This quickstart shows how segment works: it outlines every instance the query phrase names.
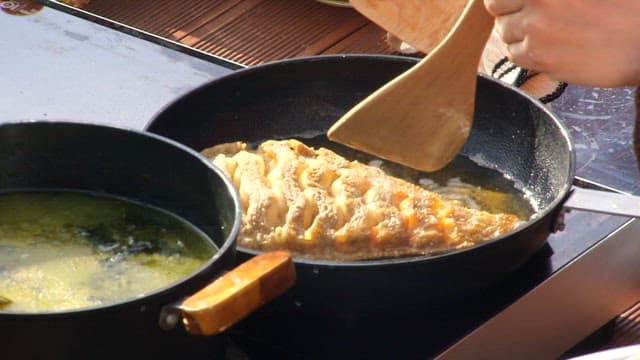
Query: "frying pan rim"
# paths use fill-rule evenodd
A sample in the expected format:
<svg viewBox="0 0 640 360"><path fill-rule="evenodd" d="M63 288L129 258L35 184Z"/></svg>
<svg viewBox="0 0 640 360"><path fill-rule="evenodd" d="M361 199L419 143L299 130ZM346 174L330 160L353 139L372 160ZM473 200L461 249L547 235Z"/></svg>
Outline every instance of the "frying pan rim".
<svg viewBox="0 0 640 360"><path fill-rule="evenodd" d="M388 59L394 61L405 62L409 64L414 64L419 59L405 56L396 55L354 54L322 54L294 58L275 60L250 66L246 66L201 84L178 96L164 105L157 111L153 114L143 127L143 131L147 131L153 133L150 129L155 123L156 119L168 109L187 99L193 94L201 92L210 87L217 86L218 83L230 81L238 77L243 77L259 71L264 68L269 68L287 66L292 63L304 63L322 61L332 61L354 59L376 60L377 59Z"/></svg>
<svg viewBox="0 0 640 360"><path fill-rule="evenodd" d="M538 211L522 225L502 235L464 249L456 249L435 255L423 255L371 260L347 261L318 260L293 256L293 263L310 266L327 266L333 269L351 269L355 267L365 269L385 268L390 265L397 266L410 266L420 263L435 262L456 255L479 251L483 248L503 240L517 233L525 231L535 225L541 220L552 214L565 200L571 188L575 174L576 158L573 140L568 129L562 120L540 101L516 86L496 79L483 73L478 73L478 78L514 93L545 114L557 128L560 136L564 141L567 148L568 163L568 170L567 179L555 198L543 209ZM417 63L420 59L408 56L379 54L359 54L323 54L276 60L239 69L198 86L178 97L161 108L147 123L144 127L145 131L153 132L152 128L159 116L191 95L204 91L210 87L214 87L221 83L232 81L266 69L277 68L294 64L327 61L339 62L351 59L361 59L365 60L403 62L413 64ZM237 250L241 253L249 254L253 256L263 252L246 248L238 245Z"/></svg>
<svg viewBox="0 0 640 360"><path fill-rule="evenodd" d="M7 121L0 123L0 129L5 127L26 124L41 124L57 126L75 126L99 128L127 132L139 137L152 139L159 142L165 143L189 154L215 173L221 179L233 202L234 210L234 218L229 234L223 242L222 246L218 246L207 234L207 239L215 245L217 250L205 263L188 275L183 277L178 280L149 292L140 297L131 298L109 303L104 305L97 305L58 311L46 311L30 312L8 311L0 309L0 317L15 318L25 318L34 319L42 317L48 318L62 316L66 317L70 315L84 316L84 314L111 310L125 306L130 306L136 303L151 301L156 297L165 294L182 285L194 279L200 274L208 269L223 256L228 253L236 250L235 242L239 233L242 213L238 193L230 180L223 174L221 170L200 153L187 146L169 138L157 134L120 125L91 122L85 122L73 120L28 119L24 120ZM177 294L173 296L176 300L191 294ZM164 212L168 210L161 208ZM139 200L132 200L138 202ZM116 195L125 198L120 195Z"/></svg>

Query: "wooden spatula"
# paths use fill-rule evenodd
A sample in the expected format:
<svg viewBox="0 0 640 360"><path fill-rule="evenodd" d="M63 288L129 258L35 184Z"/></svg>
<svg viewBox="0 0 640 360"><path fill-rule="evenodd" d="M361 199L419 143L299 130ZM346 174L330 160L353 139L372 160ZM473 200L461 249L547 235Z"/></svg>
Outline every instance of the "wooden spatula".
<svg viewBox="0 0 640 360"><path fill-rule="evenodd" d="M417 64L370 95L345 114L326 133L331 140L394 162L423 171L434 171L443 167L455 157L467 139L473 119L478 64L493 25L493 18L486 12L482 0L470 0L453 28L439 45ZM447 3L440 0L422 0L421 5L426 12L431 8L440 8ZM376 1L351 1L355 8L366 15L366 6L376 6ZM402 9L406 0L385 0L379 2L394 3L396 9ZM378 7L377 15L384 15L384 9L395 9L391 6ZM398 21L396 14L389 10L386 16L393 21ZM377 18L376 23L384 25L384 20Z"/></svg>

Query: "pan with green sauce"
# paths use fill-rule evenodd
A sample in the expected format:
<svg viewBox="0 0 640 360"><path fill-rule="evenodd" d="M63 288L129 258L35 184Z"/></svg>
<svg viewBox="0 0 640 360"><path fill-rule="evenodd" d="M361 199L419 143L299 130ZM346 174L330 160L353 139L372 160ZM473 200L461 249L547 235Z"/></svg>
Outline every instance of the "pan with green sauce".
<svg viewBox="0 0 640 360"><path fill-rule="evenodd" d="M205 264L217 250L205 234L184 220L163 210L122 199L81 192L53 191L49 192L12 192L0 194L0 311L24 313L65 311L89 307L103 306L142 296L167 286L193 273Z"/></svg>

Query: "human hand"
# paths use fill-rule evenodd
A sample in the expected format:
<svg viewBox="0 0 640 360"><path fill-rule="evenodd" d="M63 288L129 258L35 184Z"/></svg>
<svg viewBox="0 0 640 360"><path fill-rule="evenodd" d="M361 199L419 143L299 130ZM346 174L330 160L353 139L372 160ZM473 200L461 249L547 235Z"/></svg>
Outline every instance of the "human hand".
<svg viewBox="0 0 640 360"><path fill-rule="evenodd" d="M487 9L495 18L495 30L507 45L507 50L510 60L521 67L545 73L558 80L580 85L604 87L633 86L640 85L640 1L626 0L483 0Z"/></svg>

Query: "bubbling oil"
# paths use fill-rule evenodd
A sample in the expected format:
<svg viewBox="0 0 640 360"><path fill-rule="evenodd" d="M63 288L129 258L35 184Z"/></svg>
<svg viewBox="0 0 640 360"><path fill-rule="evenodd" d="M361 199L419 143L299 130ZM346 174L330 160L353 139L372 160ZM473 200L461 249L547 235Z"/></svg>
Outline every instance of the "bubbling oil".
<svg viewBox="0 0 640 360"><path fill-rule="evenodd" d="M89 193L65 191L23 192L0 193L0 311L17 312L52 312L106 305L141 296L169 285L197 270L216 252L215 246L207 236L190 223L161 209L121 199Z"/></svg>
<svg viewBox="0 0 640 360"><path fill-rule="evenodd" d="M515 183L498 171L480 165L465 156L458 156L444 168L438 171L428 173L409 168L393 162L387 161L328 140L325 135L308 138L296 138L311 147L325 147L350 160L354 160L383 169L388 174L442 195L446 198L466 207L493 213L506 213L515 215L523 222L528 220L535 212L534 206L527 195L517 187Z"/></svg>

